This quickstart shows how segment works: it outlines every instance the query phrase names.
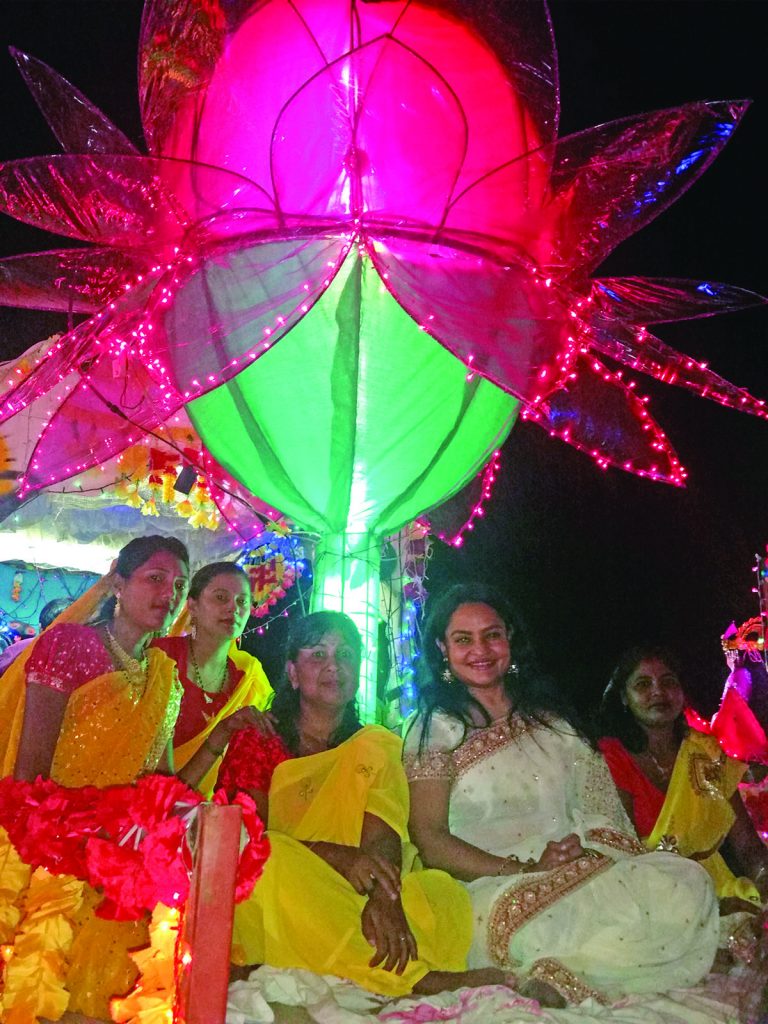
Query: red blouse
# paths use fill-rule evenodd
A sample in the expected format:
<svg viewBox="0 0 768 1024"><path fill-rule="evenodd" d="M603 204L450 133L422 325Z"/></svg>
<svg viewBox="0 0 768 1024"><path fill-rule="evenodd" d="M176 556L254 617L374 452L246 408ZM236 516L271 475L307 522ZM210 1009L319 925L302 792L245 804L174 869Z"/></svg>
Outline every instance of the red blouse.
<svg viewBox="0 0 768 1024"><path fill-rule="evenodd" d="M69 695L80 686L100 675L115 671L112 660L103 643L97 630L91 626L66 623L53 626L44 632L35 644L25 667L26 680Z"/></svg>
<svg viewBox="0 0 768 1024"><path fill-rule="evenodd" d="M633 805L632 818L638 833L641 837L648 837L652 832L665 800L665 793L651 783L636 763L631 754L617 738L605 737L598 741L598 745L607 763L616 786L631 796Z"/></svg>
<svg viewBox="0 0 768 1024"><path fill-rule="evenodd" d="M161 637L152 642L152 646L160 648L176 662L180 681L183 687L183 694L181 706L174 733L174 746L178 747L197 736L206 726L211 717L219 714L243 676L243 671L236 668L230 659L228 663L228 677L221 691L217 693L206 695L211 699L207 700L204 691L191 680L188 673L188 638L184 636Z"/></svg>

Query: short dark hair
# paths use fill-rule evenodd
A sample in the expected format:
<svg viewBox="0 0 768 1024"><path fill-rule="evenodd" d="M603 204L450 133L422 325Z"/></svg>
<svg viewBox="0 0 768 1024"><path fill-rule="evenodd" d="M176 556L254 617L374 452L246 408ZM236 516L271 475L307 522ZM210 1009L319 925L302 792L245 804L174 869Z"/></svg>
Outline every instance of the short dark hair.
<svg viewBox="0 0 768 1024"><path fill-rule="evenodd" d="M344 613L330 610L323 610L291 619L285 649L284 672L276 688L270 711L275 719L276 729L290 751L297 755L299 746L298 721L300 706L300 693L292 687L287 675L287 663L295 661L301 649L316 646L329 632L338 632L353 649L355 654L356 667L359 668L362 652L362 642L359 631L351 618ZM331 746L335 747L350 737L362 727L355 697L346 705L339 727L330 739Z"/></svg>
<svg viewBox="0 0 768 1024"><path fill-rule="evenodd" d="M193 575L189 586L188 597L197 600L208 585L216 577L222 575L229 575L243 578L250 585L250 579L246 571L239 565L234 562L221 561L207 564L202 567Z"/></svg>
<svg viewBox="0 0 768 1024"><path fill-rule="evenodd" d="M623 652L612 672L593 721L592 730L596 738L615 737L632 753L642 753L648 746L647 736L624 701L628 681L639 665L645 660L658 660L664 664L681 679L680 660L670 649L660 644L649 643L634 646ZM682 713L675 723L675 734L681 740L688 726ZM685 687L681 681L681 687L685 695Z"/></svg>

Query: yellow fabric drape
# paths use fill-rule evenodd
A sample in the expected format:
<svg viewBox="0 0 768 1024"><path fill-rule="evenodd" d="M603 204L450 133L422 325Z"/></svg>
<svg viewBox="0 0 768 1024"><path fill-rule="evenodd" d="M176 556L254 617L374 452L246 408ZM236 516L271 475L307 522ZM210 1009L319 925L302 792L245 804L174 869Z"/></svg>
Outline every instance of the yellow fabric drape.
<svg viewBox="0 0 768 1024"><path fill-rule="evenodd" d="M219 722L243 707L251 706L263 711L274 693L260 662L248 653L239 649L233 641L228 656L234 663L236 668L244 673L227 701L217 714L212 716L202 731L186 742L174 748L174 763L176 771L181 770L197 752ZM217 758L208 771L198 784L197 788L207 799L212 795L222 758Z"/></svg>
<svg viewBox="0 0 768 1024"><path fill-rule="evenodd" d="M407 994L429 970L463 970L471 936L471 908L466 891L443 871L414 870L414 848L407 842L408 789L401 763L401 740L380 726L367 726L334 750L282 762L275 771L269 793L269 819L270 857L251 897L236 907L232 958L239 963L265 963L279 967L292 967L347 977L373 992L394 996ZM348 882L302 842L322 841L359 846L365 813L373 814L388 824L404 840L401 902L418 946L419 960L409 962L403 976L367 966L373 952L361 932L361 915L367 899L357 894Z"/></svg>
<svg viewBox="0 0 768 1024"><path fill-rule="evenodd" d="M730 801L747 768L745 764L727 756L721 749L715 737L691 730L684 739L679 750L664 803L653 830L644 842L651 850L672 841L682 856L693 857L718 848L731 830L735 817ZM748 878L738 877L732 873L719 853L715 852L699 861L712 877L719 898L737 897L760 905L762 901L756 888Z"/></svg>
<svg viewBox="0 0 768 1024"><path fill-rule="evenodd" d="M4 830L0 829L0 920L3 926L3 940L14 948L5 968L0 1010L4 1024L32 1024L41 1016L55 1020L67 1009L106 1019L109 1015L109 997L130 988L137 973L126 952L147 942L145 922L114 922L96 918L92 911L101 898L86 884L66 875L54 876L41 868L32 872L16 855ZM162 651L153 649L148 652L148 679L143 693L136 700L122 672L103 673L77 689L69 699L53 759L51 777L64 786L106 786L133 782L142 772L154 769L171 733L181 694L174 662ZM29 656L26 650L6 672L0 689L0 751L5 774L13 773L25 702L25 666Z"/></svg>

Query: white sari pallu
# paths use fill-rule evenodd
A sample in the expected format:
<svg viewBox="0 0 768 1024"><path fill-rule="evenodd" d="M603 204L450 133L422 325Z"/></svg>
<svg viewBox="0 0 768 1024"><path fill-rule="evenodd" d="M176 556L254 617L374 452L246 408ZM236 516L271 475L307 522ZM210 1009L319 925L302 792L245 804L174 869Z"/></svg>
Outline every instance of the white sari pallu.
<svg viewBox="0 0 768 1024"><path fill-rule="evenodd" d="M552 719L549 726L528 723L518 715L466 732L459 721L438 711L432 717L426 742L420 752L421 721L415 720L405 739L405 769L410 781L441 778L450 780L449 828L453 835L496 856L538 860L548 842L576 832L589 855L551 871L481 878L465 884L473 903L474 937L468 960L470 967L498 966L551 984L573 1005L591 997L607 1003L626 995L659 992L694 985L709 971L718 944L718 905L710 878L700 866L673 853L647 852L634 833L602 757L587 746L566 723Z"/></svg>

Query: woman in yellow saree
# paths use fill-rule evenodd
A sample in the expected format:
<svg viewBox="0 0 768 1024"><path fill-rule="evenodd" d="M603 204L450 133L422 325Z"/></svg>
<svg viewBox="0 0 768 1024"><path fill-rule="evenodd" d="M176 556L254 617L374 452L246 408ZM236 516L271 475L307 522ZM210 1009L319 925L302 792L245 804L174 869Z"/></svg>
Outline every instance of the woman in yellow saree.
<svg viewBox="0 0 768 1024"><path fill-rule="evenodd" d="M748 766L724 753L715 738L686 727L683 711L685 697L672 656L662 648L638 648L627 652L620 660L603 697L600 716L600 748L608 764L615 783L639 834L649 849L672 849L699 862L711 875L723 911L759 909L768 894L768 850L759 839L739 797L738 786Z"/></svg>
<svg viewBox="0 0 768 1024"><path fill-rule="evenodd" d="M188 555L182 543L165 537L138 538L123 548L108 582L116 598L113 609L91 626L57 620L10 668L0 688L0 754L6 774L29 782L41 776L68 787L122 785L160 767L171 768L170 743L181 696L174 662L162 651L146 648L153 632L166 630L183 600L188 585ZM147 940L143 923L104 921L92 913L100 898L87 884L65 875L54 876L41 868L33 870L17 856L4 830L0 829L0 936L5 964L0 992L0 1015L6 1024L31 1024L39 1018L58 1020L67 1009L108 1019L110 997L129 989L135 974L125 952Z"/></svg>
<svg viewBox="0 0 768 1024"><path fill-rule="evenodd" d="M471 936L470 903L459 885L443 872L418 870L407 834L408 789L401 763L401 740L380 726L361 726L354 708L362 641L350 618L340 613L318 612L298 621L289 639L285 680L271 708L278 736L265 737L250 729L239 733L231 743L218 780L228 789L247 789L268 821L271 855L251 897L236 908L232 958L239 964L265 963L274 967L297 968L345 977L374 992L392 996L507 981L503 971L465 971L465 959Z"/></svg>
<svg viewBox="0 0 768 1024"><path fill-rule="evenodd" d="M151 645L160 648L176 661L183 690L183 697L174 735L174 764L181 778L207 797L211 796L222 757L232 735L243 727L254 726L267 734L273 731L271 721L262 713L273 692L259 660L236 646L247 624L251 609L250 581L244 570L233 562L216 562L204 566L194 574L190 583L187 607L173 631L184 634L158 638Z"/></svg>

